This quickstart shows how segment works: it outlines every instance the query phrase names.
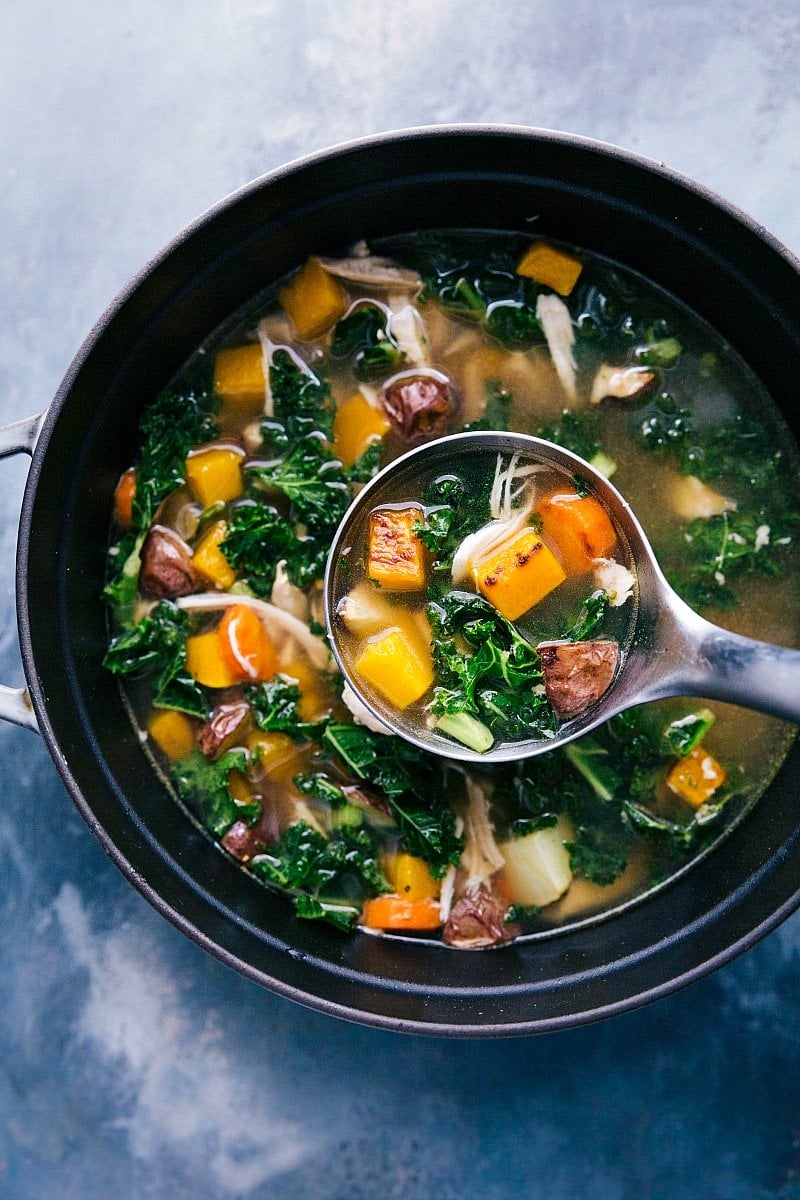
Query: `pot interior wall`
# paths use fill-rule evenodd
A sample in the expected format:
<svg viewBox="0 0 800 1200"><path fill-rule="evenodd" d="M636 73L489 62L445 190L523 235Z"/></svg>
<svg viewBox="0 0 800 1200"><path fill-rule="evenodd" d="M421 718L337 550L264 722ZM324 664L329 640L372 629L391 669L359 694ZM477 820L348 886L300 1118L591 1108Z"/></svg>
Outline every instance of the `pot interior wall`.
<svg viewBox="0 0 800 1200"><path fill-rule="evenodd" d="M346 148L258 182L198 223L134 284L102 322L65 380L34 460L21 527L20 614L26 668L48 743L76 802L110 853L148 898L190 935L239 969L304 1002L365 1021L442 1032L510 1032L569 1024L625 1007L687 979L743 945L795 905L800 851L790 801L800 789L800 756L795 749L763 801L714 853L648 902L587 929L491 953L466 954L356 935L348 940L318 924L296 922L286 906L219 852L171 800L145 759L113 680L101 667L107 620L100 602L112 488L132 456L140 413L204 337L243 303L312 253L336 252L360 238L439 227L527 229L616 258L678 295L720 331L761 377L797 433L796 381L800 376L800 337L795 323L800 287L793 264L754 230L701 194L629 157L557 136L474 130L429 132Z"/></svg>

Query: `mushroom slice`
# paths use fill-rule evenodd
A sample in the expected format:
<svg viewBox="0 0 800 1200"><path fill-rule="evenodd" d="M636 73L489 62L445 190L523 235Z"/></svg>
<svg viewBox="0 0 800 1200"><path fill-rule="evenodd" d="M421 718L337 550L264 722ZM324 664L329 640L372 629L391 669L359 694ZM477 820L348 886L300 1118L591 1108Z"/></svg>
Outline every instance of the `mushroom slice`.
<svg viewBox="0 0 800 1200"><path fill-rule="evenodd" d="M391 259L374 255L340 259L319 258L320 264L332 275L348 283L375 289L391 289L406 292L418 292L422 287L422 279L416 271L401 267Z"/></svg>
<svg viewBox="0 0 800 1200"><path fill-rule="evenodd" d="M581 642L556 642L542 643L537 647L548 701L559 718L565 720L573 718L583 712L602 697L612 683L620 658L619 644L613 639Z"/></svg>
<svg viewBox="0 0 800 1200"><path fill-rule="evenodd" d="M657 379L656 373L646 368L634 366L626 367L618 367L603 363L598 369L593 381L590 397L590 404L598 405L605 399L619 399L624 400L643 399L653 388Z"/></svg>

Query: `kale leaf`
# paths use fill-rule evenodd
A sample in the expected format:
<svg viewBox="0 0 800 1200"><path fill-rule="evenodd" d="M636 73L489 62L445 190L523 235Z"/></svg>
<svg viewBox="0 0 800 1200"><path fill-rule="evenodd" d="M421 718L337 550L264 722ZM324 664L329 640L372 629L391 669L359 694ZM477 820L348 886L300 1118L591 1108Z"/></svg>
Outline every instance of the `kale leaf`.
<svg viewBox="0 0 800 1200"><path fill-rule="evenodd" d="M364 826L341 826L326 839L305 822L299 821L289 827L276 844L252 859L250 866L254 873L269 883L293 894L297 915L309 919L322 919L343 930L349 930L359 918L364 897L392 891L378 864L376 841L373 834Z"/></svg>
<svg viewBox="0 0 800 1200"><path fill-rule="evenodd" d="M189 757L173 765L172 774L179 794L186 804L195 811L202 823L219 837L223 837L237 820L241 820L248 824L254 824L262 814L259 802L245 803L234 799L229 789L228 778L231 770L244 771L248 762L245 750L229 750L214 762L209 761L199 750L193 752Z"/></svg>
<svg viewBox="0 0 800 1200"><path fill-rule="evenodd" d="M155 674L153 689L153 703L158 707L177 709L191 715L205 718L207 710L202 691L186 670L186 641L188 630L188 619L186 614L169 601L161 601L150 614L112 640L102 664L113 673L121 675Z"/></svg>
<svg viewBox="0 0 800 1200"><path fill-rule="evenodd" d="M405 356L391 335L389 314L378 304L365 301L354 306L350 313L340 320L335 327L330 351L334 358L352 358L354 373L359 380L368 381L384 378L401 368L405 361Z"/></svg>
<svg viewBox="0 0 800 1200"><path fill-rule="evenodd" d="M316 377L310 369L301 367L287 351L278 349L273 353L269 375L274 417L283 427L289 440L293 442L313 432L321 432L328 440L332 439L335 408L333 397L328 384Z"/></svg>
<svg viewBox="0 0 800 1200"><path fill-rule="evenodd" d="M298 537L291 523L272 506L260 501L245 501L233 507L228 521L226 537L220 547L227 560L246 581L257 596L268 596L274 582L277 563L284 559L290 581L303 589L323 576L328 546L312 537Z"/></svg>
<svg viewBox="0 0 800 1200"><path fill-rule="evenodd" d="M510 412L513 401L513 395L504 388L499 380L493 378L486 381L486 403L482 417L464 426L462 431L493 430L506 431L510 429Z"/></svg>
<svg viewBox="0 0 800 1200"><path fill-rule="evenodd" d="M351 496L339 462L327 448L324 436L317 432L301 438L287 456L275 465L249 467L247 474L261 483L280 490L292 502L292 518L315 530L324 530L337 526L350 503Z"/></svg>
<svg viewBox="0 0 800 1200"><path fill-rule="evenodd" d="M297 684L279 674L270 680L246 687L245 692L251 707L254 722L259 729L269 732L283 732L289 735L293 740L304 741L314 738L320 731L320 726L301 720L298 707L301 699L301 690Z"/></svg>
<svg viewBox="0 0 800 1200"><path fill-rule="evenodd" d="M375 734L362 727L340 723L329 723L322 740L338 757L351 774L379 789L386 797L399 826L407 851L426 860L435 878L442 878L449 865L458 865L465 841L456 833L455 822L439 771L430 756L398 738Z"/></svg>

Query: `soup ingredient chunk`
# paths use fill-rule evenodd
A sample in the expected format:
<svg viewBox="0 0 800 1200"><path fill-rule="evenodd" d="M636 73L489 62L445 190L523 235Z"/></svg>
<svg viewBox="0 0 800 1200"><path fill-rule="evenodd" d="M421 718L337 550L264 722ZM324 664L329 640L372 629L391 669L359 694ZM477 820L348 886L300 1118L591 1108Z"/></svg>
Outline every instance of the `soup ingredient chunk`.
<svg viewBox="0 0 800 1200"><path fill-rule="evenodd" d="M217 629L222 655L232 672L239 675L241 682L269 679L274 675L278 665L278 656L276 648L257 613L251 607L244 605L232 605L226 609Z"/></svg>
<svg viewBox="0 0 800 1200"><path fill-rule="evenodd" d="M251 343L243 346L219 351L216 357L214 367L214 390L225 402L239 411L249 411L254 408L263 407L265 399L266 379L264 370L263 353L260 343Z"/></svg>
<svg viewBox="0 0 800 1200"><path fill-rule="evenodd" d="M606 399L637 400L644 399L656 385L657 377L656 372L640 367L618 367L604 363L599 367L592 384L590 403L596 405Z"/></svg>
<svg viewBox="0 0 800 1200"><path fill-rule="evenodd" d="M279 301L292 321L298 338L302 341L313 340L321 335L342 317L347 307L347 296L340 283L323 267L318 259L310 257L300 271L279 294Z"/></svg>
<svg viewBox="0 0 800 1200"><path fill-rule="evenodd" d="M207 582L222 590L230 588L236 579L236 573L221 548L228 535L228 523L222 519L214 522L208 527L195 548L193 559L193 564Z"/></svg>
<svg viewBox="0 0 800 1200"><path fill-rule="evenodd" d="M456 395L448 378L440 372L431 370L423 372L414 369L396 375L386 383L381 394L381 401L386 412L399 432L408 440L431 436L444 429L456 409Z"/></svg>
<svg viewBox="0 0 800 1200"><path fill-rule="evenodd" d="M367 928L388 930L431 931L439 928L442 922L439 901L432 899L412 899L397 895L383 895L365 901L362 919Z"/></svg>
<svg viewBox="0 0 800 1200"><path fill-rule="evenodd" d="M494 894L489 886L482 885L467 892L456 901L451 910L443 931L443 939L447 944L463 949L480 949L510 941L520 932L519 926L507 921L508 904Z"/></svg>
<svg viewBox="0 0 800 1200"><path fill-rule="evenodd" d="M727 775L723 767L701 745L695 747L672 768L667 777L667 787L696 808L706 803L726 781Z"/></svg>
<svg viewBox="0 0 800 1200"><path fill-rule="evenodd" d="M334 452L344 468L350 468L366 451L370 445L384 437L390 428L390 421L381 407L371 404L361 392L357 392L338 407L334 420Z"/></svg>
<svg viewBox="0 0 800 1200"><path fill-rule="evenodd" d="M192 752L195 746L194 724L184 714L172 709L158 709L153 712L147 727L149 735L171 761L176 761L184 758Z"/></svg>
<svg viewBox="0 0 800 1200"><path fill-rule="evenodd" d="M597 641L540 643L538 649L547 697L557 716L563 720L568 720L580 714L597 701L605 693L612 683L619 663L620 655L618 643L612 640L595 640Z"/></svg>
<svg viewBox="0 0 800 1200"><path fill-rule="evenodd" d="M569 853L564 844L572 839L571 825L566 817L560 816L555 824L501 844L499 848L505 862L504 879L506 889L513 903L526 906L544 906L555 901L568 889L572 880Z"/></svg>
<svg viewBox="0 0 800 1200"><path fill-rule="evenodd" d="M189 594L200 587L200 576L193 562L190 548L173 530L154 524L147 535L142 547L139 586L143 595L157 599L172 599Z"/></svg>
<svg viewBox="0 0 800 1200"><path fill-rule="evenodd" d="M426 560L425 549L414 528L420 517L420 510L415 507L400 509L380 509L370 514L368 562L368 578L375 584L389 591L400 592L418 591L424 587L426 582Z"/></svg>
<svg viewBox="0 0 800 1200"><path fill-rule="evenodd" d="M545 286L551 287L561 295L566 296L571 293L582 271L583 264L579 258L565 251L556 248L543 241L536 241L526 250L516 267L517 274L528 277Z"/></svg>
<svg viewBox="0 0 800 1200"><path fill-rule="evenodd" d="M369 683L399 710L403 710L422 697L432 685L435 679L431 654L427 647L407 638L400 629L394 628L372 638L367 642L354 664L356 673Z"/></svg>
<svg viewBox="0 0 800 1200"><path fill-rule="evenodd" d="M617 542L616 531L606 511L594 496L580 496L577 492L559 491L544 498L537 508L541 518L543 535L556 546L568 573L584 573L592 570L597 559L607 557Z"/></svg>
<svg viewBox="0 0 800 1200"><path fill-rule="evenodd" d="M479 590L508 621L516 620L567 579L566 574L556 558L533 529L520 534L494 555L480 563L476 570L476 583Z"/></svg>
<svg viewBox="0 0 800 1200"><path fill-rule="evenodd" d="M186 476L187 482L194 496L205 508L217 502L226 502L236 499L242 495L244 489L241 470L244 459L244 451L240 446L225 445L209 446L193 453L186 460Z"/></svg>

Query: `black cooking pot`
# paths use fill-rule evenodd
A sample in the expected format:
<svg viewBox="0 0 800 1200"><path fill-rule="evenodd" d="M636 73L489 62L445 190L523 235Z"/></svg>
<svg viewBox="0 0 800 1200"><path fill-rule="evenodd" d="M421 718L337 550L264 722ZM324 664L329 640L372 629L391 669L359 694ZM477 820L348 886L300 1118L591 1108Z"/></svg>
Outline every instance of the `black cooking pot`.
<svg viewBox="0 0 800 1200"><path fill-rule="evenodd" d="M22 422L0 435L0 453L34 450L22 512L18 556L17 601L23 658L35 719L75 803L112 859L155 907L206 949L261 984L325 1012L395 1029L461 1035L526 1033L572 1025L632 1007L694 979L753 943L800 904L800 839L795 803L800 787L800 750L794 749L763 798L717 849L660 892L610 918L501 950L473 954L356 934L347 938L318 923L296 921L284 900L268 891L216 848L166 792L147 763L114 679L100 667L108 631L100 597L113 488L133 454L141 411L208 333L254 295L313 253L336 253L357 240L425 228L455 227L524 230L587 248L637 270L686 301L729 341L762 380L797 433L800 368L800 279L797 262L759 227L712 195L652 163L612 148L565 135L511 128L464 127L407 131L355 143L309 158L257 180L215 208L176 239L118 298L81 349L43 421ZM33 724L24 695L2 691L2 716Z"/></svg>

